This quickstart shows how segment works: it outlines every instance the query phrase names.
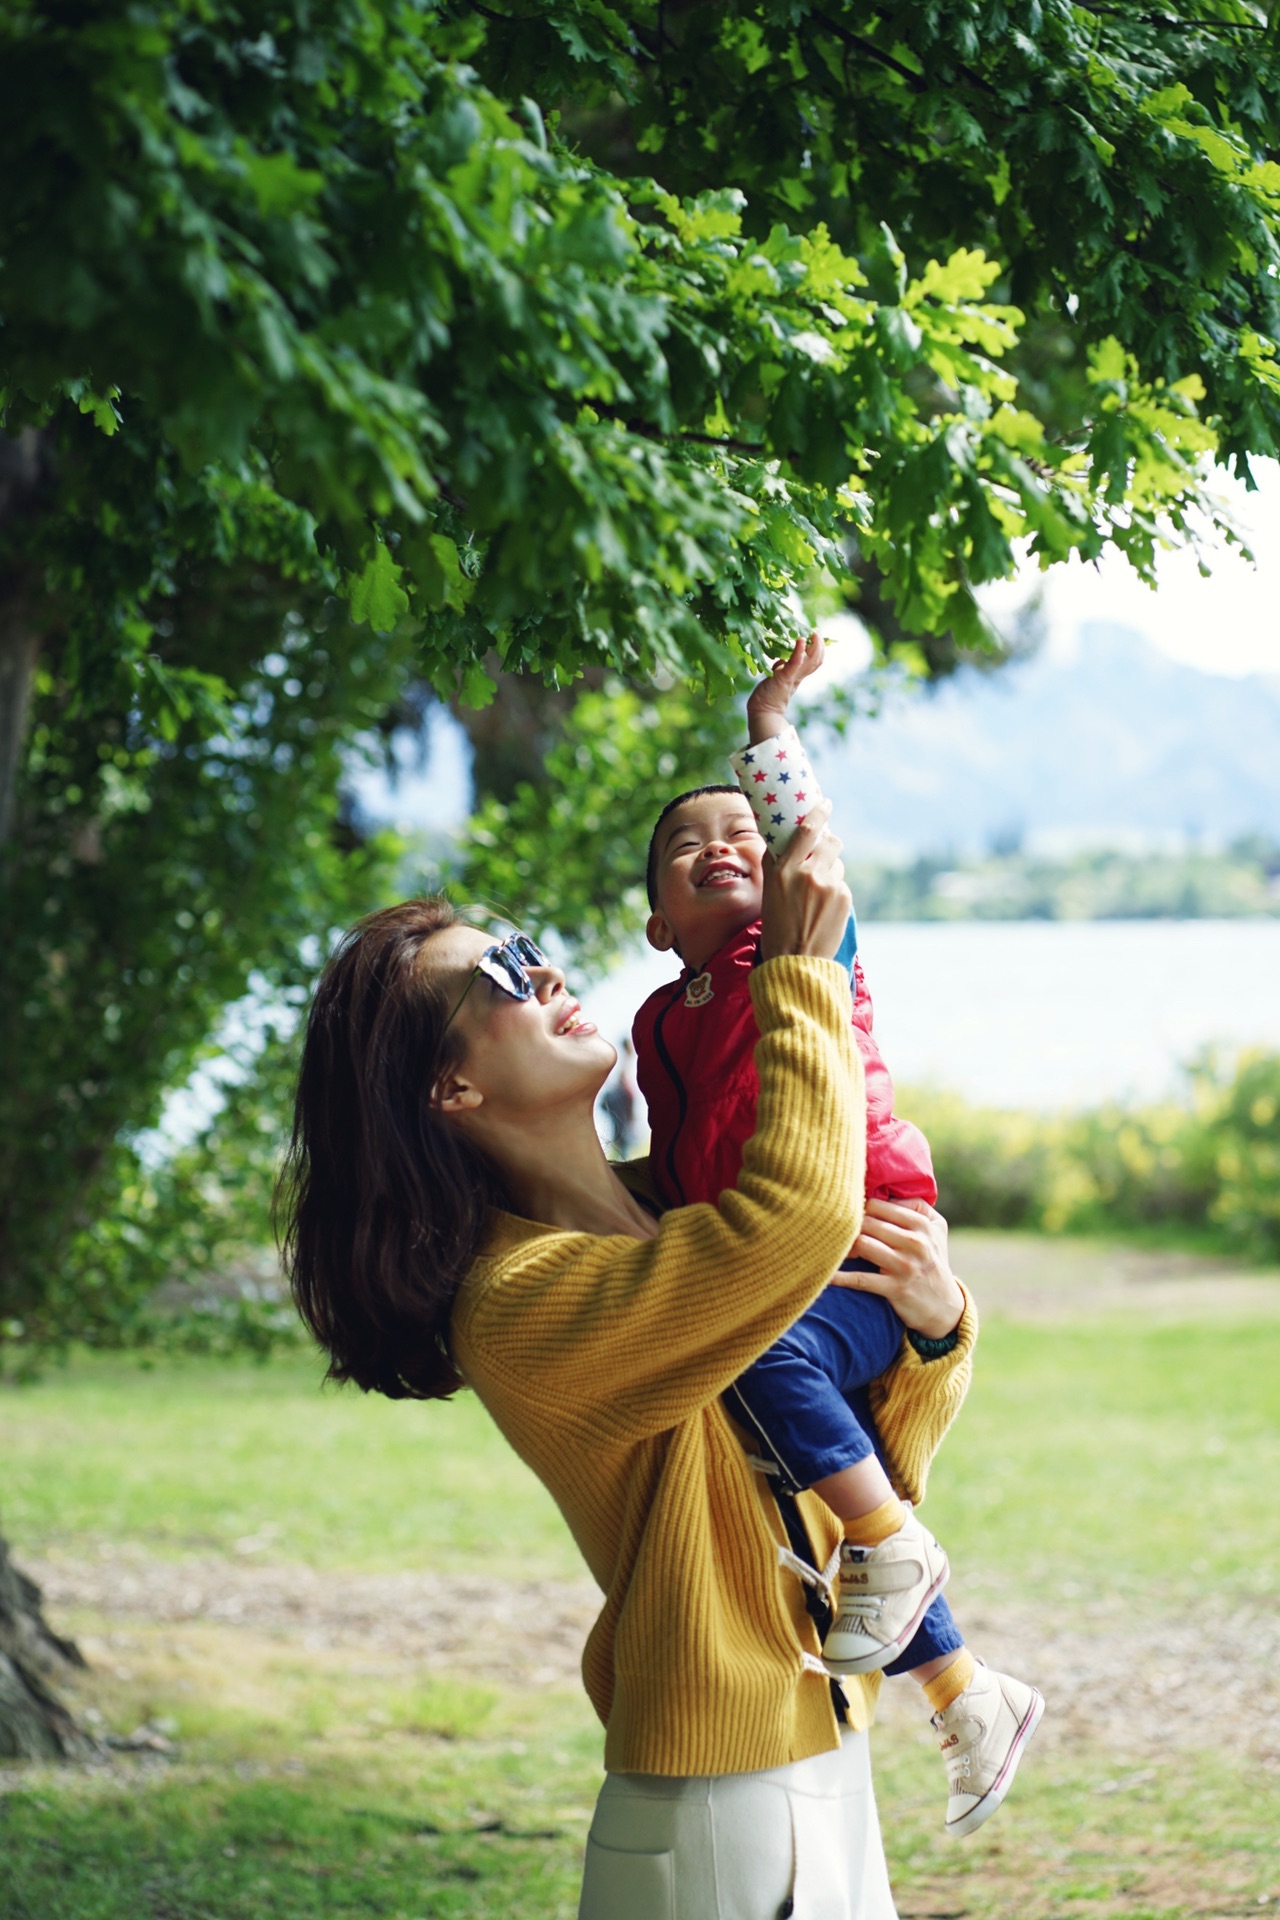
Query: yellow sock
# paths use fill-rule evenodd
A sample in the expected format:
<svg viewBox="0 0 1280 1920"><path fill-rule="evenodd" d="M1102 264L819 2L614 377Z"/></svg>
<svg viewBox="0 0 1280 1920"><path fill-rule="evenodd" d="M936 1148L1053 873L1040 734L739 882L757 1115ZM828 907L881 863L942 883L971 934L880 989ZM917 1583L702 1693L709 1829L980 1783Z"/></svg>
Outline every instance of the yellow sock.
<svg viewBox="0 0 1280 1920"><path fill-rule="evenodd" d="M942 1712L971 1684L975 1671L975 1662L967 1648L962 1648L948 1665L923 1685L923 1693L932 1713Z"/></svg>
<svg viewBox="0 0 1280 1920"><path fill-rule="evenodd" d="M852 1545L868 1548L877 1547L900 1529L905 1519L905 1508L900 1500L893 1495L868 1513L842 1523L845 1537Z"/></svg>

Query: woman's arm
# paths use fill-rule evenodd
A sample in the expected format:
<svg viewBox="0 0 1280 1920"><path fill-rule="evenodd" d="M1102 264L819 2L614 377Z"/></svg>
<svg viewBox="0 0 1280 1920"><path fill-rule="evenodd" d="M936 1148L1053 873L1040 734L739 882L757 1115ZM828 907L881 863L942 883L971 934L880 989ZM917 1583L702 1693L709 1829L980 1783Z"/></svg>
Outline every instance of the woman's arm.
<svg viewBox="0 0 1280 1920"><path fill-rule="evenodd" d="M926 1359L908 1338L896 1361L871 1387L872 1411L888 1458L890 1478L898 1494L918 1505L926 1492L929 1463L968 1391L978 1327L975 1308L950 1268L947 1221L924 1200L900 1202L870 1200L866 1207L863 1228L853 1248L858 1257L874 1262L879 1272L839 1273L833 1283L880 1295L890 1302L909 1331L932 1343L951 1338L955 1344L935 1357Z"/></svg>
<svg viewBox="0 0 1280 1920"><path fill-rule="evenodd" d="M668 1429L716 1396L814 1300L856 1235L861 1216L865 1131L861 1065L848 1017L848 977L834 961L782 955L756 968L750 985L761 1037L755 1055L761 1084L756 1133L746 1145L739 1181L718 1203L671 1210L652 1241L551 1231L507 1216L458 1298L453 1325L455 1355L466 1378L484 1394L486 1383L554 1409L559 1424L606 1443Z"/></svg>

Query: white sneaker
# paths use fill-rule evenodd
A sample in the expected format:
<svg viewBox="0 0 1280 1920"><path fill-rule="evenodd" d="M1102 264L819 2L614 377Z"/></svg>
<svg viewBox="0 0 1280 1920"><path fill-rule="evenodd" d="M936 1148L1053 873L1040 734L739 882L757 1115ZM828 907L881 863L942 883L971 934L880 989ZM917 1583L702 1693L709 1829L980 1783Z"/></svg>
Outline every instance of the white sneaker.
<svg viewBox="0 0 1280 1920"><path fill-rule="evenodd" d="M823 1663L832 1674L843 1677L882 1669L904 1651L917 1631L928 1608L950 1575L946 1553L908 1508L902 1527L876 1548L841 1544L835 1617L824 1642Z"/></svg>
<svg viewBox="0 0 1280 1920"><path fill-rule="evenodd" d="M974 1831L999 1807L1009 1790L1026 1745L1044 1713L1044 1699L1034 1686L995 1672L979 1661L971 1684L946 1709L932 1716L947 1770L949 1795L945 1832L959 1838Z"/></svg>

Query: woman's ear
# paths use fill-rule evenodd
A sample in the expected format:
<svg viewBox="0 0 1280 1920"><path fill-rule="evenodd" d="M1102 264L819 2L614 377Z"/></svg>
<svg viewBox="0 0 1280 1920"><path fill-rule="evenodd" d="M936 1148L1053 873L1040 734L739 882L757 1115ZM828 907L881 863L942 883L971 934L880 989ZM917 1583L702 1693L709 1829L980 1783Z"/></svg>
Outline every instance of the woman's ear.
<svg viewBox="0 0 1280 1920"><path fill-rule="evenodd" d="M483 1102L483 1094L459 1073L446 1074L436 1085L432 1094L432 1104L439 1113L452 1116L462 1114L479 1108Z"/></svg>
<svg viewBox="0 0 1280 1920"><path fill-rule="evenodd" d="M650 915L646 925L646 937L650 946L659 952L667 952L676 948L676 938L674 930L661 911L656 910Z"/></svg>

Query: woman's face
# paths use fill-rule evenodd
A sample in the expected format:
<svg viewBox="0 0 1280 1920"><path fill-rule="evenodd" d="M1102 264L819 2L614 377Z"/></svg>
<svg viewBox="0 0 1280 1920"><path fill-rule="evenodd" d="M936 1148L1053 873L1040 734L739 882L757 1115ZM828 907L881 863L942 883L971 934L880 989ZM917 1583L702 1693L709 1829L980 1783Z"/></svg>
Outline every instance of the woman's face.
<svg viewBox="0 0 1280 1920"><path fill-rule="evenodd" d="M458 1072L479 1092L490 1119L538 1114L563 1104L592 1103L617 1058L614 1049L566 991L563 972L550 964L527 968L535 990L529 999L519 1001L482 973L473 977L479 957L496 943L493 934L457 924L432 936L424 949L424 964L443 987L450 1007L461 1001L453 1022L464 1043L464 1056Z"/></svg>

